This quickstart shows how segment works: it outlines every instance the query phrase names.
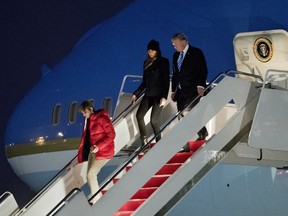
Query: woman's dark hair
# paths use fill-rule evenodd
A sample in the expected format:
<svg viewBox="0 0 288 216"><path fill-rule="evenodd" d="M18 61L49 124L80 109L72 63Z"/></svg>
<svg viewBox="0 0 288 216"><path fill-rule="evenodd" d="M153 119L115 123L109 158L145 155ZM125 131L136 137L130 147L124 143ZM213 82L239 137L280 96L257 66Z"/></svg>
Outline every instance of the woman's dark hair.
<svg viewBox="0 0 288 216"><path fill-rule="evenodd" d="M147 50L152 50L160 52L158 51L160 51L160 47L159 42L153 39L148 43L147 48Z"/></svg>

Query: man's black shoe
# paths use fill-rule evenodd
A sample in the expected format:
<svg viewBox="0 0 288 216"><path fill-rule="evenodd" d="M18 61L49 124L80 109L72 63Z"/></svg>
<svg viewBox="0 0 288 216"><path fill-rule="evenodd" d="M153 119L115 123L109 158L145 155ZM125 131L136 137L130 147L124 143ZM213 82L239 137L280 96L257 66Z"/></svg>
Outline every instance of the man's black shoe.
<svg viewBox="0 0 288 216"><path fill-rule="evenodd" d="M184 146L182 146L184 147L180 149L179 153L188 152L190 152L190 147L188 143Z"/></svg>
<svg viewBox="0 0 288 216"><path fill-rule="evenodd" d="M182 148L181 147L180 151L177 152L179 153L190 152L190 150Z"/></svg>
<svg viewBox="0 0 288 216"><path fill-rule="evenodd" d="M200 136L195 140L197 141L206 140L204 139L208 136L208 132L207 132L204 134L197 135Z"/></svg>

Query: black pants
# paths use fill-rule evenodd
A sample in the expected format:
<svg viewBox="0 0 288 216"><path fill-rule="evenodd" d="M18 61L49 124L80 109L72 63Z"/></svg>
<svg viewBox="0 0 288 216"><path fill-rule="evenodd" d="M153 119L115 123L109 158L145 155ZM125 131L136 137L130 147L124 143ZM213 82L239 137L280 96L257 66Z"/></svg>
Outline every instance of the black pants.
<svg viewBox="0 0 288 216"><path fill-rule="evenodd" d="M160 131L161 115L162 107L158 106L160 105L160 98L158 97L150 97L144 96L140 104L137 112L136 115L137 120L141 139L147 138L147 131L144 120L144 117L148 110L152 107L151 115L150 118L150 122L153 129L153 131L155 135L159 133ZM161 135L159 135L158 137L157 135L156 141L158 141L161 139Z"/></svg>
<svg viewBox="0 0 288 216"><path fill-rule="evenodd" d="M177 91L177 107L178 111L182 111L185 107L195 99L198 95L183 95L182 91L179 88ZM200 138L202 136L207 137L204 135L208 134L208 132L205 126L204 127L200 129L201 130L197 133ZM189 109L188 107L184 113L184 116L182 113L182 117L184 117L185 113L186 113L192 109L200 100L200 96L196 101L194 101L192 105L190 105Z"/></svg>

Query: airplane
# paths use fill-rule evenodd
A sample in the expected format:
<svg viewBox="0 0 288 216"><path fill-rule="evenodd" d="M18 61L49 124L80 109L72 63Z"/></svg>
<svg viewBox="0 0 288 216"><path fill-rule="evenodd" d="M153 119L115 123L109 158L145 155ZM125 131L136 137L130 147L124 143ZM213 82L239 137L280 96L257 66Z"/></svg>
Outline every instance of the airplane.
<svg viewBox="0 0 288 216"><path fill-rule="evenodd" d="M182 31L187 34L191 43L203 50L208 63L209 73L208 81L210 81L219 73L235 67L232 40L240 32L282 28L286 26L284 19L279 12L283 10L283 5L272 7L270 2L264 0L258 5L256 1L236 2L216 2L204 1L191 4L188 2L176 3L172 1L158 2L155 8L147 7L156 3L149 1L135 1L108 22L94 28L82 37L70 54L52 69L42 66L43 78L21 102L16 108L7 128L5 143L8 160L17 175L36 191L40 190L53 176L75 156L82 128L83 119L77 112L77 107L82 100L89 99L95 101L95 107L103 107L108 110L114 119L123 109L117 110L119 104L113 104L124 93L133 91L139 83L140 77L132 76L127 90L122 88L120 80L127 75L127 71L134 71L140 76L142 63L146 53L146 44L152 37L159 40L164 56L172 56L173 48L169 38L177 31ZM286 189L285 181L286 171L258 166L232 165L223 163L216 167L199 185L191 194L190 201L206 201L197 207L203 209L210 202L207 214L214 215L215 209L235 215L239 215L243 212L252 215L263 206L263 202L274 206L273 210L280 215L288 209L284 205L280 205L281 209L274 207L282 201L262 197L261 201L255 203L261 207L250 208L251 199L256 199L249 191L257 192L267 190L276 196L286 197L277 190ZM188 214L189 201L185 201L176 211L183 209L183 215ZM224 193L225 189L230 188L231 182L247 190L243 191L237 189ZM237 70L251 72L251 68L244 64L240 66L236 64ZM263 176L270 176L270 180L259 185L252 185L260 180ZM253 72L259 74L263 69L253 66ZM155 23L151 24L151 13L156 14ZM240 54L247 57L247 50L244 46ZM174 16L182 11L192 11L182 15ZM265 11L270 13L261 19ZM284 178L284 186L279 179ZM221 178L221 183L214 181ZM137 13L141 7L142 13ZM250 14L246 15L248 7ZM277 188L275 193L272 188ZM226 179L227 183L222 186Z"/></svg>

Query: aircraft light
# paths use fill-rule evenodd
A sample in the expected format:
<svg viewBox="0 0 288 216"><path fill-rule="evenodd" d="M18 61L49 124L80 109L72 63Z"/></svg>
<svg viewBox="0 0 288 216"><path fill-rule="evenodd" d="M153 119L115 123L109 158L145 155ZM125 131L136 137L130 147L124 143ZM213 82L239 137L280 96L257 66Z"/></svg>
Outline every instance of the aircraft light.
<svg viewBox="0 0 288 216"><path fill-rule="evenodd" d="M65 135L61 132L58 132L57 136L60 138L61 138Z"/></svg>
<svg viewBox="0 0 288 216"><path fill-rule="evenodd" d="M38 137L36 141L36 144L41 145L45 144L45 140L44 137Z"/></svg>

